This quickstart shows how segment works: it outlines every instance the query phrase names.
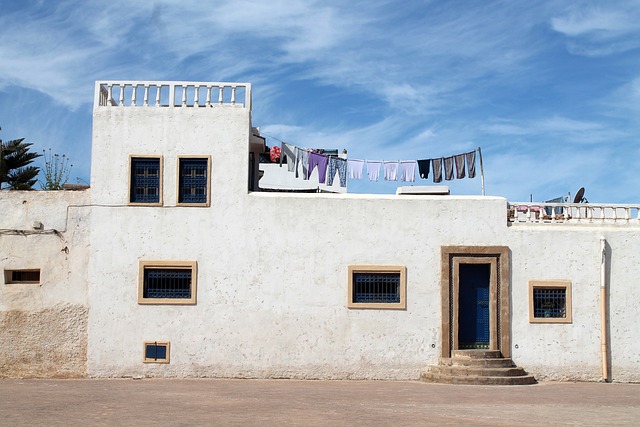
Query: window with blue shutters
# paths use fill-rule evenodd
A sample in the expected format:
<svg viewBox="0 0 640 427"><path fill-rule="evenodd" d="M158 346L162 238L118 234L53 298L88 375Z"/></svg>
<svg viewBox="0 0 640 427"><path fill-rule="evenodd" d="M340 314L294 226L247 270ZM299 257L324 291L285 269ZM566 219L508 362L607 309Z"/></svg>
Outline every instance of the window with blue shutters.
<svg viewBox="0 0 640 427"><path fill-rule="evenodd" d="M178 204L182 204L208 205L209 201L209 158L204 158L179 157Z"/></svg>
<svg viewBox="0 0 640 427"><path fill-rule="evenodd" d="M130 203L139 204L152 204L156 205L161 203L162 166L160 157L131 157L130 168L131 168L130 185Z"/></svg>

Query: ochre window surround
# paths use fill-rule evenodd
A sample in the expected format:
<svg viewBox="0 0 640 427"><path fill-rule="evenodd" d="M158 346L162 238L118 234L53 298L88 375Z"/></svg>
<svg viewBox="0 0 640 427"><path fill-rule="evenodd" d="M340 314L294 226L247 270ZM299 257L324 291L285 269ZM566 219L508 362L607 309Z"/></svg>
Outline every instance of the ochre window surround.
<svg viewBox="0 0 640 427"><path fill-rule="evenodd" d="M529 290L529 323L572 323L572 284L570 280L530 280L528 284Z"/></svg>
<svg viewBox="0 0 640 427"><path fill-rule="evenodd" d="M129 155L129 169L128 204L134 206L163 206L163 156L159 155Z"/></svg>
<svg viewBox="0 0 640 427"><path fill-rule="evenodd" d="M211 156L201 155L180 155L177 159L177 177L176 188L177 192L176 199L178 206L185 206L206 207L210 206L211 192Z"/></svg>
<svg viewBox="0 0 640 427"><path fill-rule="evenodd" d="M197 283L197 265L196 261L173 261L139 260L138 295L138 304L162 304L185 305L196 305Z"/></svg>
<svg viewBox="0 0 640 427"><path fill-rule="evenodd" d="M406 267L403 265L348 265L348 277L347 308L374 309L406 309Z"/></svg>

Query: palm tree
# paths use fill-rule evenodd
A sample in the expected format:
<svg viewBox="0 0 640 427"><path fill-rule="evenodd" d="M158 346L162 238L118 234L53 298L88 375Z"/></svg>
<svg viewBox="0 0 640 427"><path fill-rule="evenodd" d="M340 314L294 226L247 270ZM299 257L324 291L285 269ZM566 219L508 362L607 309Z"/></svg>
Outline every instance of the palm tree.
<svg viewBox="0 0 640 427"><path fill-rule="evenodd" d="M0 139L0 189L8 188L14 190L29 190L37 181L36 177L39 172L39 168L35 166L29 166L40 154L28 151L33 144L23 142L24 138L11 140L4 143Z"/></svg>

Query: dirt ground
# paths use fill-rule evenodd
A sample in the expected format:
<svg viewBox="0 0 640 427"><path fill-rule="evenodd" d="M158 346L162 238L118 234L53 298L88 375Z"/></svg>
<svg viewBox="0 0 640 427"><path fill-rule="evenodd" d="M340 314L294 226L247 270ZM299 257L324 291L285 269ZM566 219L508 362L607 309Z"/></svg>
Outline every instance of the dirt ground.
<svg viewBox="0 0 640 427"><path fill-rule="evenodd" d="M545 383L529 386L470 386L431 384L407 381L300 381L294 380L130 379L30 380L0 380L0 426L62 425L67 426L124 426L147 425L187 426L196 425L245 426L409 426L448 425L525 426L598 425L640 425L640 384L568 383Z"/></svg>

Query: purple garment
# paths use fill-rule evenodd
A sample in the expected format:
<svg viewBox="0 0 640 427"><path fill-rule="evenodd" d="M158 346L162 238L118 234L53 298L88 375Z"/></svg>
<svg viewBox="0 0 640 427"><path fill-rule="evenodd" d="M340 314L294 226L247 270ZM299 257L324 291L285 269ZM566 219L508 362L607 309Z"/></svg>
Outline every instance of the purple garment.
<svg viewBox="0 0 640 427"><path fill-rule="evenodd" d="M318 175L319 183L325 183L326 174L328 162L328 157L324 155L312 152L309 155L309 166L308 173L307 177L309 178L313 171L316 166L318 167Z"/></svg>
<svg viewBox="0 0 640 427"><path fill-rule="evenodd" d="M444 159L445 179L446 180L453 180L454 175L453 174L453 156L449 156L451 157L445 157Z"/></svg>
<svg viewBox="0 0 640 427"><path fill-rule="evenodd" d="M457 179L461 179L465 177L465 156L464 154L454 155L455 164L456 168L456 177Z"/></svg>
<svg viewBox="0 0 640 427"><path fill-rule="evenodd" d="M476 174L475 162L476 152L475 150L465 154L468 171L468 177L471 178L475 178Z"/></svg>

